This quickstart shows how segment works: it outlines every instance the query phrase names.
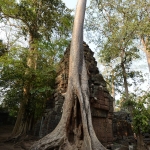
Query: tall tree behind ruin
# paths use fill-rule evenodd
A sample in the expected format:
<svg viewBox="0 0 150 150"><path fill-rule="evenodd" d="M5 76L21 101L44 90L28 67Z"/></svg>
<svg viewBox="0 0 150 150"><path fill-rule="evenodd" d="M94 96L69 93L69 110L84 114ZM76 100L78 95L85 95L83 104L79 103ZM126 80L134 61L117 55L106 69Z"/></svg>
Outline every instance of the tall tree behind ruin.
<svg viewBox="0 0 150 150"><path fill-rule="evenodd" d="M76 149L97 150L105 150L105 148L98 140L95 134L95 132L93 128L91 117L91 113L89 101L89 95L88 78L83 53L83 26L86 4L86 0L78 0L75 17L72 38L70 54L69 75L67 91L65 95L65 100L63 106L63 112L62 117L59 123L52 133L49 134L34 144L31 148L31 150L37 150L35 149L41 150L52 149L56 149L71 150Z"/></svg>
<svg viewBox="0 0 150 150"><path fill-rule="evenodd" d="M97 3L95 1L91 1L91 8L89 11L89 13L87 21L88 27L87 25L87 30L91 33L89 37L89 39L93 41L100 46L105 40L101 40L105 37L107 38L112 33L106 32L106 24L108 25L107 30L108 28L107 32L110 29L116 33L122 29L126 27L126 31L128 32L126 35L127 37L129 32L133 34L129 37L133 42L132 46L133 45L137 46L137 48L141 50L145 53L149 70L150 72L150 62L149 37L150 33L149 22L150 15L149 10L149 1L136 0L132 0L118 1L120 0L100 1L98 0ZM94 38L93 38L91 30L92 31L97 34L96 38ZM120 39L117 41L123 40L119 34L118 37L120 36ZM96 24L92 23L96 21ZM93 20L91 25L91 20ZM95 37L95 34L93 34L94 36ZM94 14L94 16L91 15Z"/></svg>
<svg viewBox="0 0 150 150"><path fill-rule="evenodd" d="M134 71L131 67L134 62L135 58L139 58L139 48L141 37L141 35L144 30L148 31L148 19L146 19L148 15L144 13L147 4L149 3L139 0L135 1L127 0L123 1L115 0L116 1L112 0L108 1L97 1L97 4L95 1L91 1L91 6L88 12L89 14L86 20L87 30L89 36L89 39L95 42L100 50L100 54L101 58L99 59L104 59L104 56L107 63L111 62L112 63L115 59L119 58L118 62L120 62L120 58L121 59L120 68L122 68L122 73L120 73L120 75L122 74L123 78L121 82L123 81L124 83L124 89L126 97L128 97L129 93L128 87L131 82L127 79L129 78L134 79L139 76L139 72ZM142 46L145 50L147 49L147 51L145 51L148 57L148 47L146 48ZM144 40L147 41L145 39L146 33L144 35ZM141 20L139 19L142 18ZM94 35L96 34L97 36ZM139 39L140 36L140 41Z"/></svg>
<svg viewBox="0 0 150 150"><path fill-rule="evenodd" d="M32 108L32 99L33 99L31 91L32 89L31 81L35 79L35 76L34 71L36 70L37 66L37 61L38 57L37 53L38 47L38 42L40 42L42 38L49 41L53 34L52 33L53 31L57 35L61 34L60 33L65 35L64 32L68 35L68 31L70 24L68 20L71 19L70 12L65 6L62 2L61 0L49 1L45 0L41 1L28 1L28 0L17 2L15 1L5 0L0 2L0 11L2 20L4 19L11 22L13 20L12 19L19 22L19 28L21 29L21 33L27 38L29 37L29 45L27 61L27 68L25 72L25 74L30 78L24 82L23 93L23 97L20 104L20 108L15 126L12 133L12 138L16 138L20 136L25 135L31 131L34 119L34 111ZM62 27L63 25L64 29L66 26L66 32Z"/></svg>

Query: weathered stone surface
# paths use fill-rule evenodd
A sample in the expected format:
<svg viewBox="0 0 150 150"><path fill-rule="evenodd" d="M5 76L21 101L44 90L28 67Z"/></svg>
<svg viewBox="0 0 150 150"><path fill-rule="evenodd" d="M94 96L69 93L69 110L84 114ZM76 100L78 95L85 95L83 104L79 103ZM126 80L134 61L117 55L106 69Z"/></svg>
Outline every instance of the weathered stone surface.
<svg viewBox="0 0 150 150"><path fill-rule="evenodd" d="M94 57L93 56L94 53L90 50L89 46L85 43L83 43L84 49L84 55L87 69L89 78L90 96L91 110L92 114L93 126L97 136L100 141L105 145L109 144L107 143L112 143L113 139L112 125L113 111L113 100L108 91L106 87L106 83L102 76L99 72L97 66L97 62L96 62ZM54 106L49 112L47 117L44 116L43 118L41 130L40 131L42 137L46 134L47 134L53 130L59 121L61 117L61 112L64 99L63 94L64 93L66 92L67 88L68 77L69 65L69 55L70 47L68 47L65 52L63 58L60 62L60 66L57 72L56 85L56 89L54 94L53 103L54 101Z"/></svg>
<svg viewBox="0 0 150 150"><path fill-rule="evenodd" d="M133 136L132 126L131 125L131 121L132 121L130 116L129 115L129 114L124 111L119 111L121 112L116 112L114 113L113 124L113 129L114 139L117 140L127 139L128 137Z"/></svg>

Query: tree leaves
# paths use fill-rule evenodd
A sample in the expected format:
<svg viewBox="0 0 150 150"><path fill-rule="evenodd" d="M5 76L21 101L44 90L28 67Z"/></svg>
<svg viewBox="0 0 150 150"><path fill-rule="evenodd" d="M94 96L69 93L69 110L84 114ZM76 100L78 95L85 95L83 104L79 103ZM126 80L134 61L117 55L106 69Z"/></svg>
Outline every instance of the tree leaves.
<svg viewBox="0 0 150 150"><path fill-rule="evenodd" d="M44 38L49 39L53 36L52 32L57 32L58 35L62 34L67 35L69 31L70 33L70 29L72 22L73 18L70 14L71 12L65 5L61 0L49 1L45 0L39 1L31 1L25 0L17 2L13 0L11 4L8 0L4 0L4 2L1 2L1 11L0 11L2 18L4 18L18 20L22 22L22 24L20 24L22 31L23 35L27 35L28 33L26 32L32 33L33 37L38 39L39 38ZM60 28L64 28L63 30Z"/></svg>
<svg viewBox="0 0 150 150"><path fill-rule="evenodd" d="M39 1L32 1L28 0L16 1L5 0L0 2L0 14L2 19L1 21L8 25L12 25L14 30L13 32L14 35L19 34L19 36L24 36L26 42L21 39L23 44L19 45L17 40L13 46L9 47L9 51L4 55L0 58L1 68L0 84L4 89L4 102L11 111L18 109L19 105L24 99L23 88L26 87L26 88L30 87L29 93L28 97L29 97L28 101L30 101L26 109L29 110L26 112L35 112L36 118L41 113L45 105L46 100L50 97L54 89L56 73L57 63L60 59L67 44L70 34L73 17L71 15L71 10L69 10L61 0L53 0L49 1L45 0ZM28 40L30 42L26 44ZM15 29L19 32L17 33ZM34 68L36 65L36 69ZM29 47L25 46L28 45Z"/></svg>
<svg viewBox="0 0 150 150"><path fill-rule="evenodd" d="M129 0L117 0L101 1L103 0L95 2L96 1L91 1L90 7L88 9L88 14L86 20L86 26L87 36L90 41L95 43L97 47L97 51L99 52L99 58L101 62L105 67L104 74L106 78L109 82L111 86L109 87L111 92L113 83L115 86L116 93L120 95L124 93L123 84L125 85L125 78L127 78L128 87L134 85L134 86L138 84L140 79L143 80L142 74L140 71L136 71L133 67L134 62L140 58L141 53L139 53L139 48L140 42L139 38L141 33L143 29L147 30L149 22L147 19L148 14L143 12L147 9L144 2L140 0L135 1ZM140 20L145 20L147 25L142 21ZM150 5L147 1L146 5ZM125 69L123 70L123 64Z"/></svg>
<svg viewBox="0 0 150 150"><path fill-rule="evenodd" d="M130 95L130 99L129 100L124 102L123 105L123 107L128 109L129 108L130 108L130 112L132 116L133 120L132 125L133 123L133 126L134 132L139 134L140 133L138 132L143 133L150 131L150 118L149 105L149 101L148 101L150 97L150 94L147 92L144 93L144 94L140 96L134 95Z"/></svg>

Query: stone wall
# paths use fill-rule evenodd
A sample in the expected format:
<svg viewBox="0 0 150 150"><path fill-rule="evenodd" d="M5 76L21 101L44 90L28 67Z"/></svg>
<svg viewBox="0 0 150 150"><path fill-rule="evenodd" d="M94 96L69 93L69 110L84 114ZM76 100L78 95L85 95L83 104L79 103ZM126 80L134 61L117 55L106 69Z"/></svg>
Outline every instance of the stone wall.
<svg viewBox="0 0 150 150"><path fill-rule="evenodd" d="M113 100L108 91L106 87L106 83L104 80L97 67L97 63L94 57L93 56L94 54L86 43L83 43L84 51L84 55L89 78L90 98L93 125L94 129L99 140L105 145L112 143L113 139L112 125L113 111ZM41 122L40 135L41 137L50 132L53 130L59 121L61 117L62 107L64 100L63 93L65 93L67 88L68 77L69 65L69 57L70 45L66 50L64 54L64 56L60 62L59 68L57 72L56 84L56 88L53 99L54 104L54 108L47 108L44 117L43 115L43 119Z"/></svg>
<svg viewBox="0 0 150 150"><path fill-rule="evenodd" d="M130 117L129 113L126 112L122 110L123 111L116 112L114 113L113 124L113 130L114 140L123 140L129 138L131 136L133 136L133 132L131 122L132 122L131 115Z"/></svg>

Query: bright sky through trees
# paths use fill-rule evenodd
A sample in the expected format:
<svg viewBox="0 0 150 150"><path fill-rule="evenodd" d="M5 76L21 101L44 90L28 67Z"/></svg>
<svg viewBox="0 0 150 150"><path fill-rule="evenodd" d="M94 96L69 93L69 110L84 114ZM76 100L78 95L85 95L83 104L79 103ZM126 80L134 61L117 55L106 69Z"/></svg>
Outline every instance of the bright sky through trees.
<svg viewBox="0 0 150 150"><path fill-rule="evenodd" d="M69 0L62 0L66 5L68 8L74 9L76 6L76 0L71 1Z"/></svg>
<svg viewBox="0 0 150 150"><path fill-rule="evenodd" d="M77 0L71 0L73 1L69 0L62 0L66 5L67 7L71 9L75 9L76 8ZM87 7L89 5L90 1L91 0L87 0Z"/></svg>

